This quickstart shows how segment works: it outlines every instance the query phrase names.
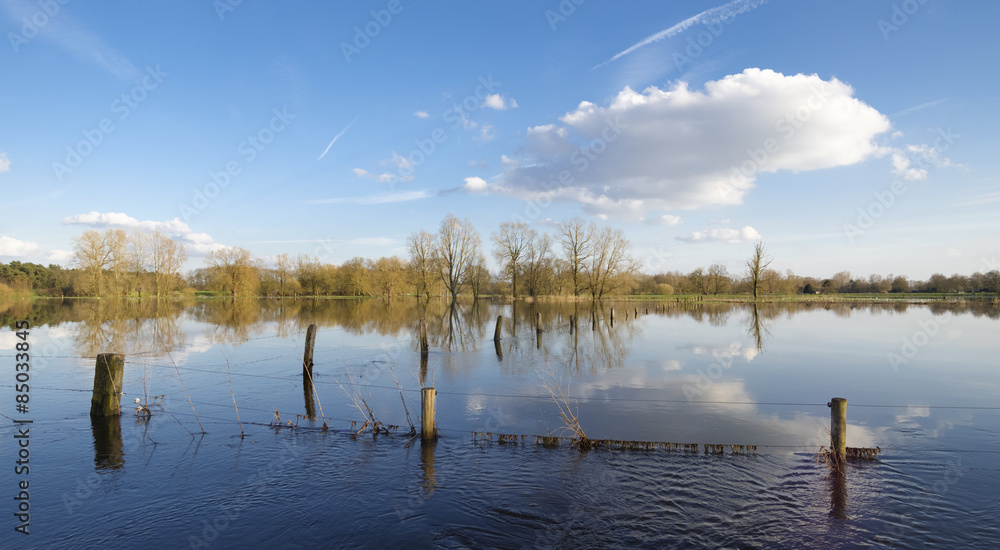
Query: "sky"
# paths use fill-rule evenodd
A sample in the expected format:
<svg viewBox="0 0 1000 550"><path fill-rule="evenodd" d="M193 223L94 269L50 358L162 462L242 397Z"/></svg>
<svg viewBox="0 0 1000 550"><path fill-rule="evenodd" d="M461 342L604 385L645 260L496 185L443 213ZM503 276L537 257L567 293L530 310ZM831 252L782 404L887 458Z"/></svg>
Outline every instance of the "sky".
<svg viewBox="0 0 1000 550"><path fill-rule="evenodd" d="M490 235L504 222L519 221L554 235L559 221L577 216L623 230L647 273L690 270L718 263L739 274L757 239L763 240L776 269L809 276L895 274L922 280L937 272L966 274L1000 268L999 122L997 2L936 0L813 2L785 0L435 2L401 0L322 3L22 0L0 0L0 263L14 260L72 265L73 238L87 230L113 227L163 232L187 247L189 269L202 267L209 251L235 245L263 258L304 253L337 264L355 257L407 256L405 238L416 230L436 231L448 213L473 221L492 267Z"/></svg>

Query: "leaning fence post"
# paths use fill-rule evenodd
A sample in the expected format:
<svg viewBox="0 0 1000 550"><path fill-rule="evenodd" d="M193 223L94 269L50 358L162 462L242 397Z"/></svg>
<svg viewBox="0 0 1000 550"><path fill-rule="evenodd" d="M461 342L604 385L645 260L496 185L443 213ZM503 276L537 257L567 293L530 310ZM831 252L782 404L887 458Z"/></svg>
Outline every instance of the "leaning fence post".
<svg viewBox="0 0 1000 550"><path fill-rule="evenodd" d="M424 387L421 392L421 438L425 441L433 440L437 438L437 432L434 419L435 413L435 405L436 389L432 387Z"/></svg>
<svg viewBox="0 0 1000 550"><path fill-rule="evenodd" d="M831 450L837 463L843 463L846 459L846 399L842 398L833 398L830 403L831 411Z"/></svg>
<svg viewBox="0 0 1000 550"><path fill-rule="evenodd" d="M95 366L94 383L90 415L94 417L121 416L120 405L125 355L113 353L102 353L97 356Z"/></svg>
<svg viewBox="0 0 1000 550"><path fill-rule="evenodd" d="M307 376L311 379L313 371L313 359L315 343L316 333L317 328L315 324L310 324L307 330L304 349L303 362L303 377Z"/></svg>
<svg viewBox="0 0 1000 550"><path fill-rule="evenodd" d="M498 315L497 317L494 335L494 341L498 343L501 339L502 323L502 315Z"/></svg>

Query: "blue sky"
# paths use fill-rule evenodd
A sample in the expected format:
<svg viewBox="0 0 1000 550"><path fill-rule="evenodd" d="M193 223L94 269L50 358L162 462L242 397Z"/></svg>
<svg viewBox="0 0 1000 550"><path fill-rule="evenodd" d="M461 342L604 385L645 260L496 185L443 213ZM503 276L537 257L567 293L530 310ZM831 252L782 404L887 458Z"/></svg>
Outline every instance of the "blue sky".
<svg viewBox="0 0 1000 550"><path fill-rule="evenodd" d="M448 212L474 221L490 259L489 235L504 221L524 221L551 233L559 220L577 215L623 229L648 271L682 270L719 263L738 273L756 238L763 238L778 269L809 275L895 273L923 279L935 272L964 273L1000 268L1000 180L997 175L998 76L992 61L1000 50L994 27L1000 3L860 0L835 3L764 0L661 2L574 0L424 3L405 0L318 4L262 2L105 2L0 0L2 83L0 87L0 259L68 264L73 237L90 228L121 227L163 231L187 246L193 269L213 247L241 246L264 258L304 252L338 264L355 256L405 255L405 237L419 228L434 232Z"/></svg>

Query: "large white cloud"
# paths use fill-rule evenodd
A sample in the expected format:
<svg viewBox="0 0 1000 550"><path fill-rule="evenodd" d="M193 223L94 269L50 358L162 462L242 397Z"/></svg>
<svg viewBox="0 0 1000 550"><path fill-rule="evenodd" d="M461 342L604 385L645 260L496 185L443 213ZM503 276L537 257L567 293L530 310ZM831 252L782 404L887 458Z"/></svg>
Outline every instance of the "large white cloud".
<svg viewBox="0 0 1000 550"><path fill-rule="evenodd" d="M91 212L62 218L61 223L72 225L86 225L97 228L115 227L126 229L135 229L150 232L157 231L169 236L184 245L190 255L199 256L206 255L210 252L226 248L226 246L218 243L208 234L195 232L191 230L188 224L177 218L167 221L157 221L149 220L141 221L126 214L110 212L106 213L91 211Z"/></svg>
<svg viewBox="0 0 1000 550"><path fill-rule="evenodd" d="M0 256L5 256L20 257L25 256L38 249L38 244L33 242L19 240L11 237L0 235Z"/></svg>
<svg viewBox="0 0 1000 550"><path fill-rule="evenodd" d="M711 206L741 204L745 194L754 186L758 173L782 171L807 171L854 164L890 151L876 144L876 138L891 129L888 118L856 98L852 87L836 79L824 80L816 75L785 75L769 70L752 68L705 84L704 90L691 90L684 81L665 91L651 86L639 94L626 86L606 107L586 101L559 119L561 124L544 124L527 129L525 153L516 164L505 163L505 171L485 190L526 199L542 197L577 201L593 212L641 218L650 210L694 209Z"/></svg>

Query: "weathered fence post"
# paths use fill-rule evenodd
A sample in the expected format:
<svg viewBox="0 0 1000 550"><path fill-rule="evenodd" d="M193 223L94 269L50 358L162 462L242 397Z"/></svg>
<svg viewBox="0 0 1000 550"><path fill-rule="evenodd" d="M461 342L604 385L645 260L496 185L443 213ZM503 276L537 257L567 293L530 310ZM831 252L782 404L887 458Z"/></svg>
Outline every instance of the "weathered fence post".
<svg viewBox="0 0 1000 550"><path fill-rule="evenodd" d="M569 315L569 325L571 335L574 331L575 326L575 319L573 315Z"/></svg>
<svg viewBox="0 0 1000 550"><path fill-rule="evenodd" d="M121 412L120 407L124 363L125 355L113 353L102 353L97 356L95 366L94 383L90 415L93 417L120 416Z"/></svg>
<svg viewBox="0 0 1000 550"><path fill-rule="evenodd" d="M315 343L316 333L317 328L315 324L310 324L307 330L304 348L303 363L303 377L307 376L311 379L313 371L313 359Z"/></svg>
<svg viewBox="0 0 1000 550"><path fill-rule="evenodd" d="M610 323L612 327L614 326L615 316L614 312L614 308L611 308L610 311Z"/></svg>
<svg viewBox="0 0 1000 550"><path fill-rule="evenodd" d="M837 463L843 463L846 459L846 437L847 433L846 420L846 399L842 398L833 398L830 403L831 411L831 450Z"/></svg>
<svg viewBox="0 0 1000 550"><path fill-rule="evenodd" d="M419 324L420 346L422 356L428 354L428 342L426 324L425 320L421 320Z"/></svg>
<svg viewBox="0 0 1000 550"><path fill-rule="evenodd" d="M502 315L498 315L497 317L494 335L494 341L498 343L501 339L502 323Z"/></svg>
<svg viewBox="0 0 1000 550"><path fill-rule="evenodd" d="M421 393L421 436L422 440L427 441L433 440L437 438L437 432L434 419L435 413L435 405L436 389L432 387L424 387Z"/></svg>
<svg viewBox="0 0 1000 550"><path fill-rule="evenodd" d="M541 321L541 317L540 312L536 312L536 332L541 334L542 330Z"/></svg>
<svg viewBox="0 0 1000 550"><path fill-rule="evenodd" d="M592 330L596 331L597 320L596 319L596 311L592 309Z"/></svg>

